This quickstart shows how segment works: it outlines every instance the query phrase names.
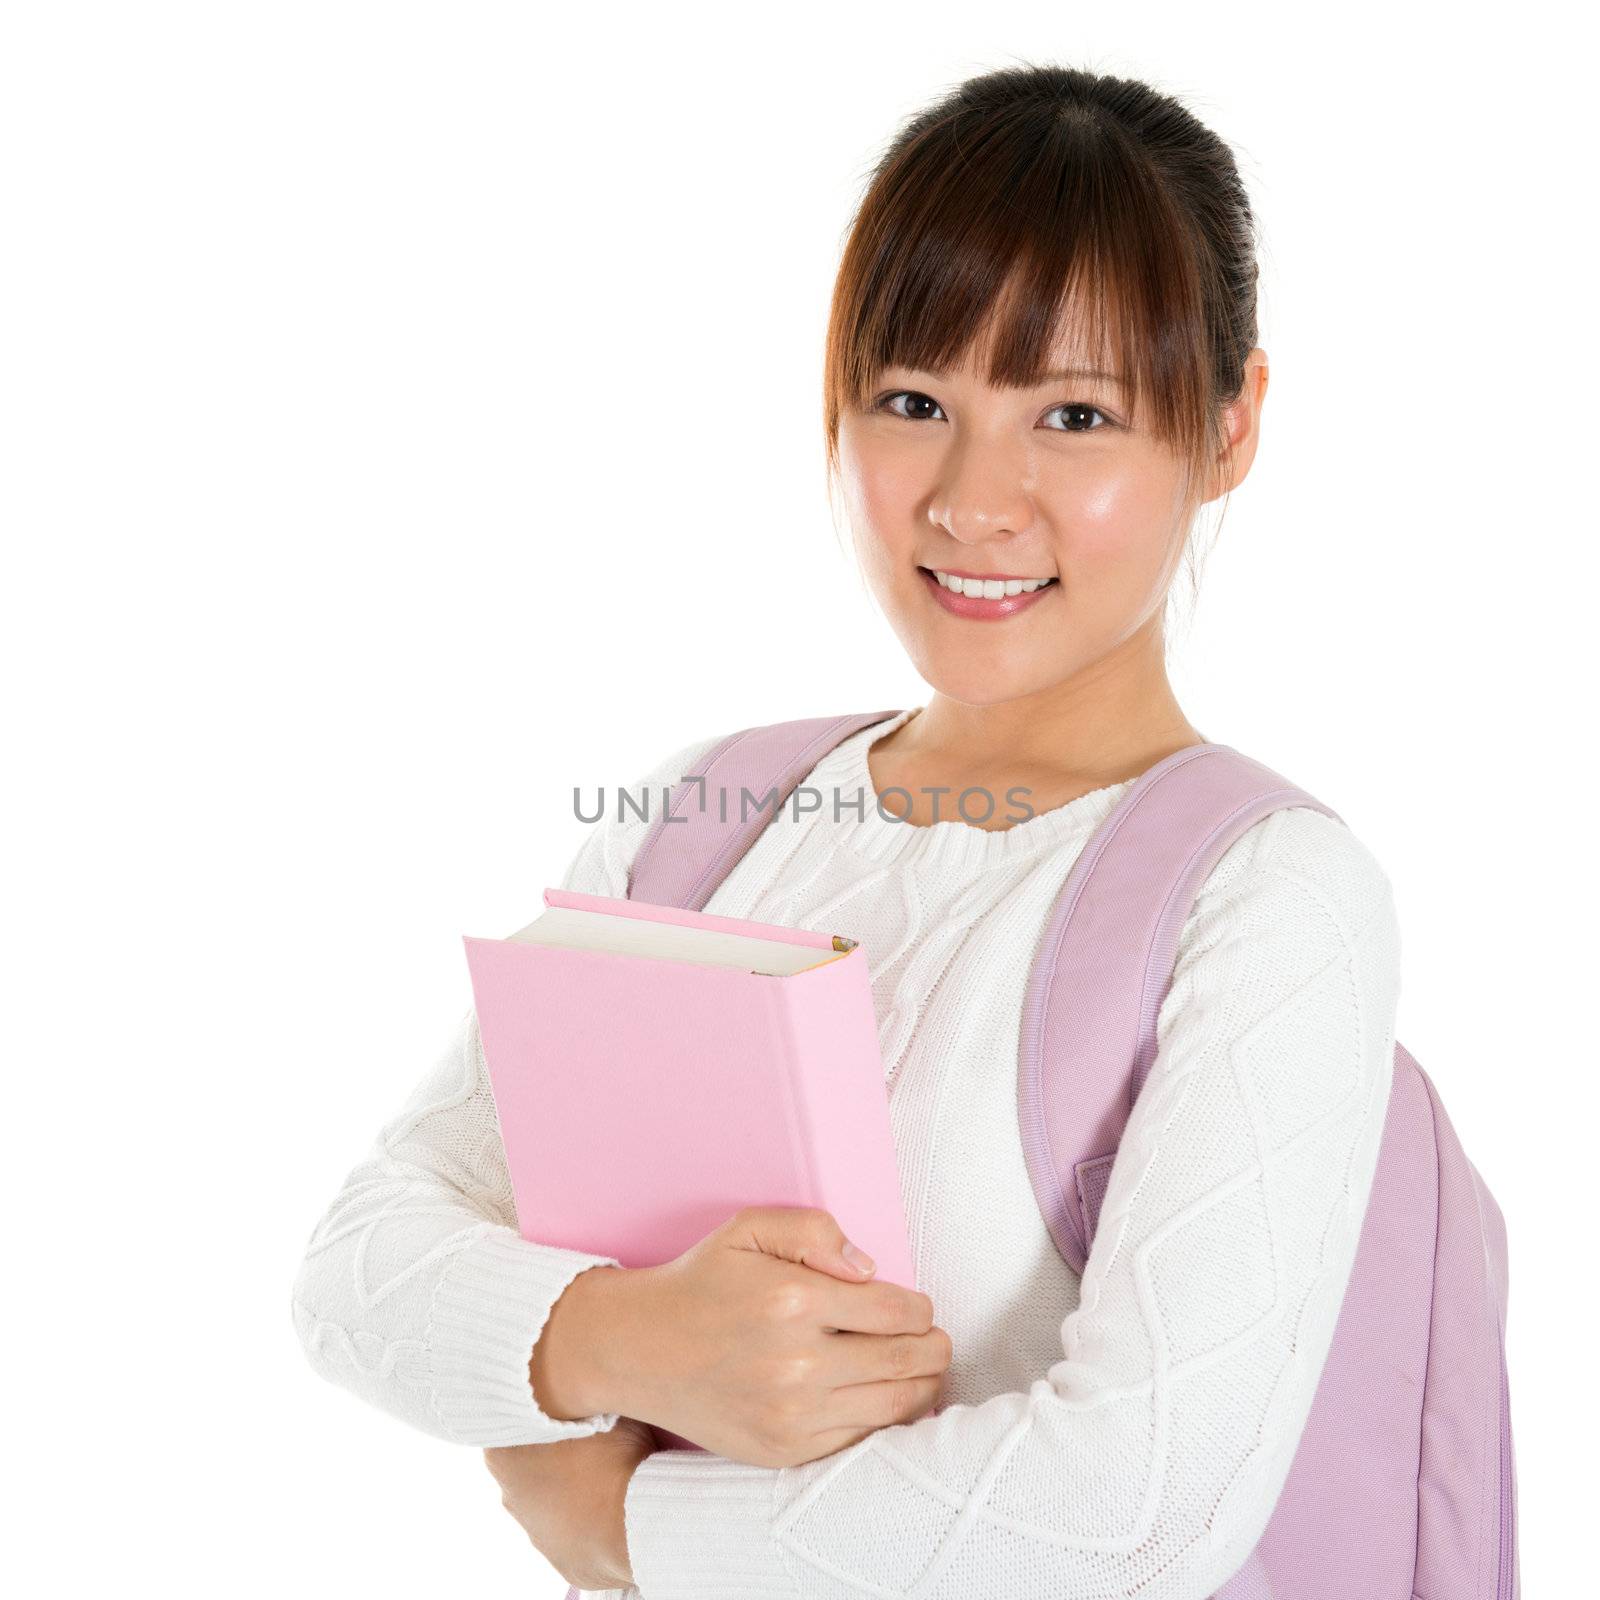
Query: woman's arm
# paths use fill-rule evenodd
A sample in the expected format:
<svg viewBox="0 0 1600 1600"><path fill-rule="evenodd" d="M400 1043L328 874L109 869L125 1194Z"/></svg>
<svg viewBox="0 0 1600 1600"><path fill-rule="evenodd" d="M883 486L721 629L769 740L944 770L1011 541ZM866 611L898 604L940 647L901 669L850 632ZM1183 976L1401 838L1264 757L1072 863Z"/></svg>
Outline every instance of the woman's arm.
<svg viewBox="0 0 1600 1600"><path fill-rule="evenodd" d="M1392 1071L1400 941L1389 882L1376 861L1340 822L1303 807L1277 812L1246 832L1217 863L1191 913L1158 1025L1158 1056L1125 1130L1083 1279L1080 1305L1062 1322L1062 1355L1026 1389L887 1429L822 1460L786 1469L756 1468L687 1451L657 1451L634 1469L626 1489L626 1538L635 1584L653 1600L711 1600L717 1596L820 1600L860 1593L915 1593L919 1600L1081 1600L1113 1594L1204 1600L1241 1566L1264 1529L1284 1483L1321 1373L1355 1254L1382 1135Z"/></svg>
<svg viewBox="0 0 1600 1600"><path fill-rule="evenodd" d="M534 1347L553 1307L574 1277L596 1265L618 1265L615 1259L522 1240L474 1012L469 1011L403 1106L382 1127L364 1159L350 1170L312 1231L292 1291L292 1318L309 1362L322 1376L426 1432L462 1444L490 1447L576 1438L614 1427L616 1412L558 1421L540 1408L529 1378ZM614 786L607 785L608 816L596 825L566 872L564 888L621 897L633 857L661 803L661 785L674 783L717 739L706 737L673 753L628 788L641 805L648 790L650 815L617 821Z"/></svg>

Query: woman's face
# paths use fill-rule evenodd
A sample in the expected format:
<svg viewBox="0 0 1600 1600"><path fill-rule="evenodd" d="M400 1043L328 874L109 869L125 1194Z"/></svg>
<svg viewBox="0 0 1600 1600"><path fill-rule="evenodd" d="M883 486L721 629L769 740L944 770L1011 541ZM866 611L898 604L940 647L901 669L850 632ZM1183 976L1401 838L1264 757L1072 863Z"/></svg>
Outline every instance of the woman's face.
<svg viewBox="0 0 1600 1600"><path fill-rule="evenodd" d="M1062 374L1028 390L991 388L972 364L945 373L892 367L881 371L864 408L847 412L839 424L842 484L859 559L875 597L923 678L938 692L966 704L993 704L1033 694L1070 680L1122 648L1160 647L1161 610L1180 559L1190 517L1182 463L1129 414L1120 385L1065 352L1051 367ZM1266 377L1264 352L1253 350L1243 396L1226 423L1236 450L1231 478L1206 485L1200 500L1213 498L1245 475L1254 446L1254 423ZM934 574L978 580L1010 581L1000 600L950 592ZM1052 580L1030 596L1016 580Z"/></svg>

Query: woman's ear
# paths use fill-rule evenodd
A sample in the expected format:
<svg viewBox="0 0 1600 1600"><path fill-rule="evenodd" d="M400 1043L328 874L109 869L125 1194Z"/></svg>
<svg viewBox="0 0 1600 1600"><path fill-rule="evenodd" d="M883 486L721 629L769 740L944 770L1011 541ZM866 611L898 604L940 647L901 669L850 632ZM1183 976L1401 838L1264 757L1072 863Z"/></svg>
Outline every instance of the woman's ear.
<svg viewBox="0 0 1600 1600"><path fill-rule="evenodd" d="M1268 385L1269 373L1266 351L1256 346L1246 356L1243 381L1238 396L1224 407L1222 412L1224 447L1214 464L1214 482L1208 499L1215 498L1237 487L1247 475L1254 458L1259 437L1260 415Z"/></svg>

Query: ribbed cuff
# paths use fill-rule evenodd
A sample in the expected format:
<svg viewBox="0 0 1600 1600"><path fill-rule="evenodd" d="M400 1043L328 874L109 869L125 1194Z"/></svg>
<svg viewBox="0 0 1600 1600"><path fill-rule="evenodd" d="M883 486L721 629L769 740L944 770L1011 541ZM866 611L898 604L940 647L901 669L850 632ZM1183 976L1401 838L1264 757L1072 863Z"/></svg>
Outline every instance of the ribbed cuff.
<svg viewBox="0 0 1600 1600"><path fill-rule="evenodd" d="M645 1458L632 1474L625 1496L625 1533L634 1583L649 1600L709 1600L713 1597L779 1597L783 1600L801 1600L801 1592L773 1532L773 1497L780 1469L754 1467L703 1451L660 1450Z"/></svg>
<svg viewBox="0 0 1600 1600"><path fill-rule="evenodd" d="M553 1420L536 1403L528 1373L534 1346L557 1300L577 1274L599 1265L621 1266L614 1258L533 1243L506 1227L496 1226L453 1256L435 1288L428 1323L427 1352L435 1408L445 1429L460 1443L486 1447L512 1446L588 1436L615 1427L619 1413L604 1413L571 1420Z"/></svg>

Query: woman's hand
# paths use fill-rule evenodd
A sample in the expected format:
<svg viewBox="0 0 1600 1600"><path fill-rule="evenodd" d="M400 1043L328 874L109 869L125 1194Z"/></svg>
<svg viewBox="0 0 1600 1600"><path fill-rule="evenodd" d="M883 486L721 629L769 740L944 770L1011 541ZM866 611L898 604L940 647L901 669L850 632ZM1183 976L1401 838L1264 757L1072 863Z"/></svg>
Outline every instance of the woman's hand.
<svg viewBox="0 0 1600 1600"><path fill-rule="evenodd" d="M630 1271L625 1278L600 1285L588 1347L610 1371L606 1387L625 1402L610 1405L730 1459L766 1468L799 1465L833 1453L883 1427L916 1419L935 1407L952 1354L949 1336L933 1324L932 1300L914 1289L871 1281L844 1257L845 1236L832 1214L817 1208L753 1207L744 1209L673 1262ZM584 1338L587 1320L580 1311L575 1337Z"/></svg>
<svg viewBox="0 0 1600 1600"><path fill-rule="evenodd" d="M485 1463L502 1488L502 1504L521 1525L531 1541L571 1586L590 1591L632 1587L633 1579L626 1543L624 1512L626 1490L635 1467L659 1446L649 1426L632 1418L620 1416L612 1429L583 1437L521 1446L485 1449Z"/></svg>

